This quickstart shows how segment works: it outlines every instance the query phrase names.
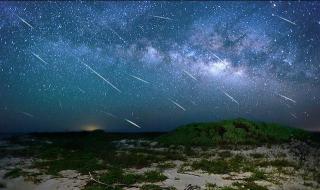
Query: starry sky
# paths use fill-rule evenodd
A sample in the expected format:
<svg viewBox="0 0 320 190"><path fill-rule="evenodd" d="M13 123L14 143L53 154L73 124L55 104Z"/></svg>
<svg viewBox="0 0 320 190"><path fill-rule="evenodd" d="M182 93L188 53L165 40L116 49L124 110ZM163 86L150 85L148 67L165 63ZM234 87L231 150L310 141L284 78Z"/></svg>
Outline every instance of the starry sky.
<svg viewBox="0 0 320 190"><path fill-rule="evenodd" d="M133 132L146 131L165 131L190 122L203 122L242 117L249 119L278 123L310 130L320 130L320 2L154 2L123 1L119 2L31 2L0 2L0 132L58 131L92 129L103 129L107 131Z"/></svg>

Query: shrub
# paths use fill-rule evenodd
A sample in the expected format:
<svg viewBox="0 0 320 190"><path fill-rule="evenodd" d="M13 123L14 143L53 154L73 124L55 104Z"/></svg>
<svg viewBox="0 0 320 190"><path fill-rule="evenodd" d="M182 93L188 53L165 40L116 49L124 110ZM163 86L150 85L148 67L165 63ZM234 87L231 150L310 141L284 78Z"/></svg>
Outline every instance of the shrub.
<svg viewBox="0 0 320 190"><path fill-rule="evenodd" d="M237 119L233 120L225 120L220 122L206 123L195 123L180 127L168 134L161 136L157 140L164 144L170 144L192 146L196 145L199 146L211 146L217 144L254 144L271 143L271 144L284 142L288 142L293 138L302 140L310 137L310 133L307 132L300 129L286 127L271 123L269 124L261 122L256 122L243 119Z"/></svg>
<svg viewBox="0 0 320 190"><path fill-rule="evenodd" d="M148 171L144 173L144 181L149 182L156 182L163 181L167 179L167 177L160 172L155 170L151 170L153 171Z"/></svg>
<svg viewBox="0 0 320 190"><path fill-rule="evenodd" d="M9 171L7 173L6 172L4 176L5 180L7 178L16 178L22 175L23 173L23 172L20 168L16 168L14 169L13 169Z"/></svg>

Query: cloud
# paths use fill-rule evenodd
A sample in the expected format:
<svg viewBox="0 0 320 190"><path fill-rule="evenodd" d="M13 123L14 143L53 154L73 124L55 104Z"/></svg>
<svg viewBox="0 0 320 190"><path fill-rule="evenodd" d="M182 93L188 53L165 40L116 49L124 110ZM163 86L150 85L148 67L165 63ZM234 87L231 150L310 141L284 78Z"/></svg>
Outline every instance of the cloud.
<svg viewBox="0 0 320 190"><path fill-rule="evenodd" d="M163 61L163 57L160 52L161 51L159 51L155 48L152 46L147 46L145 49L145 50L142 55L141 59L140 59L142 62L149 63L153 64L160 63Z"/></svg>

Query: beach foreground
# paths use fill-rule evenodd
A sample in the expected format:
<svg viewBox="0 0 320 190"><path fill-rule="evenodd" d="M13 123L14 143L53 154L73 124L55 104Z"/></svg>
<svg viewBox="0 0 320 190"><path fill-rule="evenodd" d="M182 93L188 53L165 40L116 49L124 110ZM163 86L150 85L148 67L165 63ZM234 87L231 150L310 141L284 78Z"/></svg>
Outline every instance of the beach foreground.
<svg viewBox="0 0 320 190"><path fill-rule="evenodd" d="M320 151L317 143L293 138L277 142L250 143L240 142L239 143L220 141L213 145L207 146L202 142L191 144L180 142L177 136L181 133L181 129L171 134L112 134L101 131L64 133L42 133L17 136L1 141L0 174L0 189L19 189L23 190L34 189L40 190L49 189L82 189L89 190L112 189L140 189L145 190L150 189L154 190L161 189L208 189L212 190L219 189L227 190L238 189L242 190L247 189L257 190L272 189L320 189L320 183ZM178 143L166 143L162 141L170 142L170 138L176 138ZM250 128L240 128L251 135ZM195 140L189 136L186 142ZM229 133L227 127L224 136ZM222 140L229 138L222 136ZM184 128L183 134L188 129ZM234 125L236 129L238 125Z"/></svg>

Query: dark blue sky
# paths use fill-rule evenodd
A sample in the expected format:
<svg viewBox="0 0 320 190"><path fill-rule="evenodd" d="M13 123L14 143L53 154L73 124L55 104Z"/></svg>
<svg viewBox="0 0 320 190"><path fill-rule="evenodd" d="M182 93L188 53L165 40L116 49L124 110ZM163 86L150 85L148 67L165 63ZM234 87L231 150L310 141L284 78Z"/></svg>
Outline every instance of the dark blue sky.
<svg viewBox="0 0 320 190"><path fill-rule="evenodd" d="M49 131L100 128L109 131L149 131L168 130L188 122L210 121L241 117L258 120L276 122L307 129L319 130L320 116L320 2L314 2L123 2L0 2L0 127L0 132L25 131Z"/></svg>

